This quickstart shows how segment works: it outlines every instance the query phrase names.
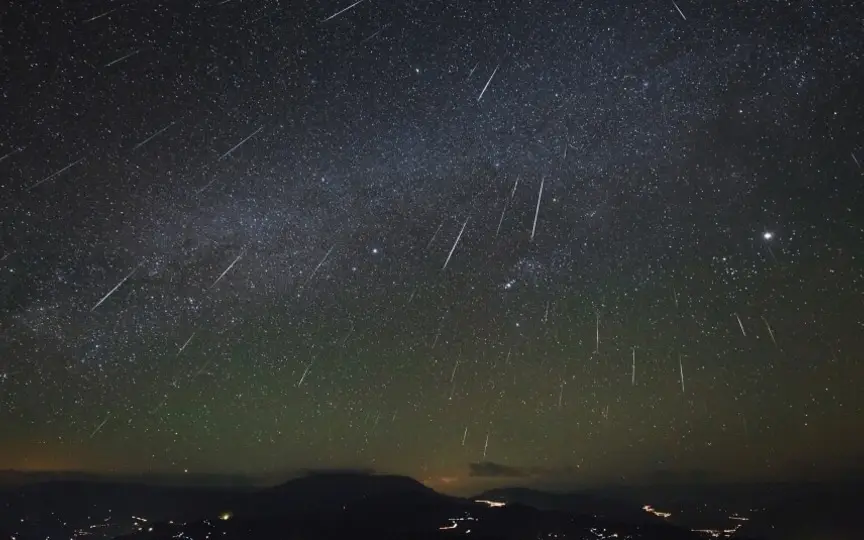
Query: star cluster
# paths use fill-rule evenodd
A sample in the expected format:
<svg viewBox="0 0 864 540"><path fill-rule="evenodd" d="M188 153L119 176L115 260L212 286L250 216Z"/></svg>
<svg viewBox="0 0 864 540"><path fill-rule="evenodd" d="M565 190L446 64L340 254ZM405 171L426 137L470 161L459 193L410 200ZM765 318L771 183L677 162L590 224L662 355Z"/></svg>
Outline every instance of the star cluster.
<svg viewBox="0 0 864 540"><path fill-rule="evenodd" d="M386 1L288 3L159 0L45 5L13 1L0 45L4 51L0 162L0 300L0 468L242 473L261 474L311 467L366 467L459 483L473 470L531 470L533 475L579 482L701 471L744 478L798 474L855 463L864 440L851 434L862 421L862 266L864 126L862 39L856 2L514 2Z"/></svg>

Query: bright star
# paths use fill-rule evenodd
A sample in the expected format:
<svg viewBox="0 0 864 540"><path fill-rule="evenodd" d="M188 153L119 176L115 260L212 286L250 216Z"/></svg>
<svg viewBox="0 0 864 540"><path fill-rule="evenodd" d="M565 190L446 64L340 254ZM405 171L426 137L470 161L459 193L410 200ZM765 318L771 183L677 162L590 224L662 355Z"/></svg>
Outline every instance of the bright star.
<svg viewBox="0 0 864 540"><path fill-rule="evenodd" d="M763 234L763 238L766 240L772 240L773 238L773 233L771 232L764 232Z"/></svg>

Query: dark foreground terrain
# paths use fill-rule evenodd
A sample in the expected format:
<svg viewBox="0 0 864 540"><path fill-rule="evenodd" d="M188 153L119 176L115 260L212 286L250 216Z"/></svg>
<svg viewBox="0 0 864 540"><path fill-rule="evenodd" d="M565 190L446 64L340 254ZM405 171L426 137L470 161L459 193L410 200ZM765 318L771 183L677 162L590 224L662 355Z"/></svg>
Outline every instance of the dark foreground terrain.
<svg viewBox="0 0 864 540"><path fill-rule="evenodd" d="M855 498L854 489L820 491L806 485L794 490L787 486L724 488L711 494L703 489L699 494L715 502L695 504L697 489L640 491L583 493L549 493L519 488L494 490L469 499L444 496L409 478L348 472L310 474L274 487L184 487L126 482L109 482L78 478L0 486L0 540L61 538L103 540L118 538L133 540L297 539L386 538L584 539L685 540L720 538L779 540L851 540L862 531L854 522L861 497ZM675 501L676 494L690 492L690 499ZM736 504L754 511L735 511Z"/></svg>
<svg viewBox="0 0 864 540"><path fill-rule="evenodd" d="M355 473L331 473L306 476L275 487L255 490L174 487L92 482L79 480L47 482L6 488L0 493L0 538L30 539L61 538L107 539L111 538L204 540L217 538L253 540L257 539L402 538L613 538L681 540L696 539L700 536L651 517L631 521L556 510L541 510L517 503L501 505L442 495L409 478Z"/></svg>

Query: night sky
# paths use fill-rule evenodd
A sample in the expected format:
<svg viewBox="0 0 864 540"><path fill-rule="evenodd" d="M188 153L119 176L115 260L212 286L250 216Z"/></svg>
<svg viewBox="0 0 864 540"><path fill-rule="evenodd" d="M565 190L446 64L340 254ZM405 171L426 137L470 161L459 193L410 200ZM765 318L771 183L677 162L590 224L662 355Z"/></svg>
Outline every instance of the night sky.
<svg viewBox="0 0 864 540"><path fill-rule="evenodd" d="M853 464L864 454L864 112L864 35L858 1L550 1L386 0L287 2L258 0L33 2L14 0L3 15L0 136L0 469L262 475L311 468L359 467L410 475L450 491L492 477L503 483L634 481L662 477L758 479L815 476Z"/></svg>

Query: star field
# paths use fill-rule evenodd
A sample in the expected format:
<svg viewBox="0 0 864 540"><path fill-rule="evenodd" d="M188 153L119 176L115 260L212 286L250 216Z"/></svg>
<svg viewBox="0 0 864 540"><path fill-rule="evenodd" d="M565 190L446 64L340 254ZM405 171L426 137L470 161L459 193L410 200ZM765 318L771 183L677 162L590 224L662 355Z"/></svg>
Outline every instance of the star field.
<svg viewBox="0 0 864 540"><path fill-rule="evenodd" d="M284 3L264 1L11 3L0 43L4 56L0 128L0 468L265 474L315 467L370 467L456 487L484 473L580 483L699 472L741 479L816 474L854 464L864 451L858 428L864 420L862 345L864 122L861 10L854 2L519 2L387 1Z"/></svg>

